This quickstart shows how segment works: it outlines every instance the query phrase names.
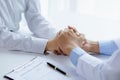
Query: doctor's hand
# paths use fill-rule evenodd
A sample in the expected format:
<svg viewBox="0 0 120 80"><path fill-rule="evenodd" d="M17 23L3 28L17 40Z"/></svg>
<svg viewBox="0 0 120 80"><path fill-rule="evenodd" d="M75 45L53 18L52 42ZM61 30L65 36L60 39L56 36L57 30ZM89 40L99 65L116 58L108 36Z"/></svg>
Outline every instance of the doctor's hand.
<svg viewBox="0 0 120 80"><path fill-rule="evenodd" d="M56 37L51 40L48 41L46 47L45 51L50 51L58 55L61 55L63 53L59 46L58 45L57 41L58 43L58 37L63 31L64 30L60 30L57 34ZM69 27L65 29L68 29L72 31L78 36L80 36L80 35L76 29L74 27L68 26Z"/></svg>
<svg viewBox="0 0 120 80"><path fill-rule="evenodd" d="M91 53L99 54L100 52L99 46L99 42L97 41L86 40L85 44L82 46L82 50L83 49L87 52L93 52Z"/></svg>
<svg viewBox="0 0 120 80"><path fill-rule="evenodd" d="M84 41L83 40L82 46L79 47L83 49L87 52L90 52L98 54L100 53L99 46L99 42L97 41L93 41L85 39L84 34L83 36L83 33L81 37L83 37ZM79 36L82 34L80 33L78 32L77 29L71 26L68 26L69 29L71 29Z"/></svg>
<svg viewBox="0 0 120 80"><path fill-rule="evenodd" d="M72 50L73 49L77 47L79 47L83 45L84 39L82 34L78 35L80 36L76 35L76 34L73 30L69 29L66 28L65 30L60 33L57 37L58 38L57 43L58 44L60 49L63 53L65 55L69 55Z"/></svg>
<svg viewBox="0 0 120 80"><path fill-rule="evenodd" d="M76 35L76 36L81 37L82 41L82 42L79 43L79 47L81 48L85 45L83 44L86 44L87 40L86 41L85 35L79 32L78 32L76 28L72 26L68 26L68 29L73 31Z"/></svg>

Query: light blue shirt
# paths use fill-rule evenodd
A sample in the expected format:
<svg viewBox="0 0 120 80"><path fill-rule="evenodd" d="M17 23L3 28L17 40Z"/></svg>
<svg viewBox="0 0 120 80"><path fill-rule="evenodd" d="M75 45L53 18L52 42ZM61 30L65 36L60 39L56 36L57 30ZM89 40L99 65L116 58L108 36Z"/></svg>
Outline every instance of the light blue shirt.
<svg viewBox="0 0 120 80"><path fill-rule="evenodd" d="M99 42L100 52L101 55L112 55L112 53L118 49L118 48L114 41L110 40L112 41L108 41L102 42L103 41ZM71 54L70 57L71 60L74 65L76 66L78 61L78 58L84 54L88 53L86 52L82 49L78 47L76 48L74 48L70 54Z"/></svg>
<svg viewBox="0 0 120 80"><path fill-rule="evenodd" d="M100 54L105 55L112 55L112 53L118 49L118 48L114 41L110 40L112 41L108 41L102 42L103 41L99 42L100 51Z"/></svg>

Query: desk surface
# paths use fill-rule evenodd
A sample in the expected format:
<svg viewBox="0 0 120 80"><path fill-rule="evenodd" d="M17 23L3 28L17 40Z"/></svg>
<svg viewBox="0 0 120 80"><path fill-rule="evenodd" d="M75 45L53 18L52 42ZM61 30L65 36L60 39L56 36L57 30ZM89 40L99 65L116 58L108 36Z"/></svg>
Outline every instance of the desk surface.
<svg viewBox="0 0 120 80"><path fill-rule="evenodd" d="M58 66L64 69L69 70L71 71L69 72L73 72L76 74L72 74L76 76L77 74L75 72L75 68L72 64L67 56L61 56L63 55L59 56L53 54L45 55L47 56L40 54L32 53L28 53L17 51L10 51L2 49L0 49L0 80L5 80L7 79L3 78L3 76L15 67L26 62L30 60L36 56L44 57L45 58L51 61L52 62L53 62ZM106 56L96 56L103 59L109 58Z"/></svg>

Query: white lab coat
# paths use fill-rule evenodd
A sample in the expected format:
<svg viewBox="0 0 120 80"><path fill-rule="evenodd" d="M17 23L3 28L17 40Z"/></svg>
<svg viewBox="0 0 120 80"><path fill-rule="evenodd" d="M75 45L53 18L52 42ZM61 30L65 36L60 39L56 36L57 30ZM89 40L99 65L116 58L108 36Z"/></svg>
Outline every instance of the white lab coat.
<svg viewBox="0 0 120 80"><path fill-rule="evenodd" d="M120 40L116 40L115 42L119 48L119 50L114 53L107 61L103 62L100 60L99 59L87 54L83 54L78 60L78 62L76 70L79 75L82 76L87 80L120 80Z"/></svg>
<svg viewBox="0 0 120 80"><path fill-rule="evenodd" d="M51 28L51 27L47 21L42 17L40 9L39 0L0 0L0 48L5 48L11 50L18 50L30 52L43 53L45 49L48 39L50 39L54 37L56 32L55 33L55 29ZM24 13L28 26L31 32L39 38L35 38L28 36L23 35L21 34L16 32L19 30L19 23L21 20L21 14ZM12 30L13 32L9 31Z"/></svg>

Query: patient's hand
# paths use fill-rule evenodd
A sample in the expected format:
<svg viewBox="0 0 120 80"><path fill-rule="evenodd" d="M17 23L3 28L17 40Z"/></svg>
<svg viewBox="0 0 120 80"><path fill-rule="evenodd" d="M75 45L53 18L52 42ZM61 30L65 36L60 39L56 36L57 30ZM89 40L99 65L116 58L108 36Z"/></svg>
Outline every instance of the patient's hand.
<svg viewBox="0 0 120 80"><path fill-rule="evenodd" d="M58 38L57 43L59 46L64 55L69 55L72 50L73 49L77 47L78 47L82 46L85 38L84 37L82 34L79 34L79 36L75 34L77 33L72 29L70 29L66 28L65 30L60 32L58 36L57 34L57 40Z"/></svg>
<svg viewBox="0 0 120 80"><path fill-rule="evenodd" d="M57 40L58 42L58 36L61 32L63 30L61 30L57 33L56 37L51 40L48 41L46 47L45 51L46 49L46 51L50 51L58 55L61 55L63 53L58 45Z"/></svg>
<svg viewBox="0 0 120 80"><path fill-rule="evenodd" d="M79 47L83 48L83 46L86 42L86 40L83 34L79 33L74 27L68 26L68 28L65 28L64 31L62 30L57 33L56 37L49 41L48 42L46 48L47 51L51 51L56 54L59 55L64 53L63 49L61 48L63 48L65 44L66 47L65 43L66 45L67 43L67 47L69 44L69 48L70 46L73 47L70 43L75 41L75 44L77 40L77 43L78 47ZM61 44L61 46L60 48L60 45L58 44ZM86 48L84 46L85 50ZM64 44L63 46L62 44Z"/></svg>

